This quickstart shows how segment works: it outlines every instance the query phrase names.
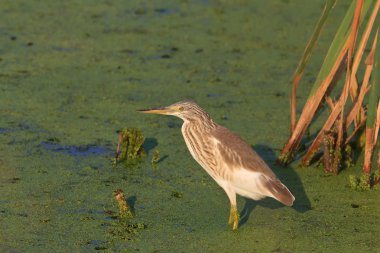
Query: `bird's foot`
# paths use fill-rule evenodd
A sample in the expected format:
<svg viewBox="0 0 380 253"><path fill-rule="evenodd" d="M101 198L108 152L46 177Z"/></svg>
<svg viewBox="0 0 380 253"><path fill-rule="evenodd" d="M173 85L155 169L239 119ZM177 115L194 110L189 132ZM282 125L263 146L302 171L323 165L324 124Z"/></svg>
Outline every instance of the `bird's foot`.
<svg viewBox="0 0 380 253"><path fill-rule="evenodd" d="M236 205L231 205L230 214L228 223L232 226L232 230L237 230L239 221L239 216Z"/></svg>

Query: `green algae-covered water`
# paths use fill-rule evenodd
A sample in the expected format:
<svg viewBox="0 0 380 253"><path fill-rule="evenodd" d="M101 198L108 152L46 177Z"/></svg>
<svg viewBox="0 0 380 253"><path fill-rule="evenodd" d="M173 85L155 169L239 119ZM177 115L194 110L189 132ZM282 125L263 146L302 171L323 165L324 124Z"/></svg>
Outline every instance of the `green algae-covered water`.
<svg viewBox="0 0 380 253"><path fill-rule="evenodd" d="M289 134L289 81L323 7L324 1L247 1L185 1L95 1L91 0L73 1L2 0L0 6L0 252L319 252L379 252L380 200L379 191L359 192L348 188L348 175L360 170L360 163L336 176L329 175L316 168L300 169L293 165L286 168L277 167L274 162ZM193 99L206 109L216 121L238 133L257 150L297 198L293 208L286 207L270 199L255 202L238 198L241 225L236 233L228 227L229 201L225 194L190 156L180 133L181 121L176 118L136 113L137 109L168 105L183 99ZM125 127L140 127L146 138L147 159L139 165L127 169L120 164L115 170L111 163L117 144L117 131ZM339 1L304 77L299 93L300 109L336 29L350 1ZM117 219L118 208L112 192L121 188L136 216L127 222ZM159 150L161 158L156 168L149 163L155 150Z"/></svg>

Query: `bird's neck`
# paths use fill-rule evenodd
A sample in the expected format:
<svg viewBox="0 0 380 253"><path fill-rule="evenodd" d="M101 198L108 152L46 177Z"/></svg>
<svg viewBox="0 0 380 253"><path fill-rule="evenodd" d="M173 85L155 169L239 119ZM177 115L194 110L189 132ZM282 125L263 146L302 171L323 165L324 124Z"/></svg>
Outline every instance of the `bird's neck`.
<svg viewBox="0 0 380 253"><path fill-rule="evenodd" d="M189 119L185 119L184 122L183 127L186 128L193 129L199 131L209 131L213 129L217 126L215 122L209 117L201 117L203 118Z"/></svg>

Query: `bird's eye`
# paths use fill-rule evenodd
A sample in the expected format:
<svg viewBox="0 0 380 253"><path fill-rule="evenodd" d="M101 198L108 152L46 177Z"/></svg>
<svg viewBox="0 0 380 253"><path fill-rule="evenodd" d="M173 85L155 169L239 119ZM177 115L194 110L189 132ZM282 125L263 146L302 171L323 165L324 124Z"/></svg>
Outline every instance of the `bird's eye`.
<svg viewBox="0 0 380 253"><path fill-rule="evenodd" d="M178 111L183 111L184 110L184 106L183 108L182 106L178 108L180 110Z"/></svg>

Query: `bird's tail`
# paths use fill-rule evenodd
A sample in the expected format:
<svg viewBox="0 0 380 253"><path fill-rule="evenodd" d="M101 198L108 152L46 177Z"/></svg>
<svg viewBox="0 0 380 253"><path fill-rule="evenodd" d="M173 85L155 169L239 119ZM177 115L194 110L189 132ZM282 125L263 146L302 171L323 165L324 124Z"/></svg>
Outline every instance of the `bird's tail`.
<svg viewBox="0 0 380 253"><path fill-rule="evenodd" d="M295 198L285 185L280 182L280 180L276 179L266 180L266 187L270 192L273 198L274 198L280 202L287 206L292 206L295 199Z"/></svg>

